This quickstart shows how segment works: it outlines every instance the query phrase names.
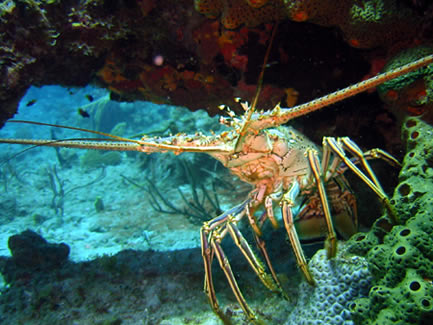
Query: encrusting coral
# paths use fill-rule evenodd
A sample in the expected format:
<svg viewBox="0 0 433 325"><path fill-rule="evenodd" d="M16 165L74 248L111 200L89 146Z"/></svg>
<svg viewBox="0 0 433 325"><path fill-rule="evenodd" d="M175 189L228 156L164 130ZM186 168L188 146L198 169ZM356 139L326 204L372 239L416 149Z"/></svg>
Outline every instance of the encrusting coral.
<svg viewBox="0 0 433 325"><path fill-rule="evenodd" d="M333 325L341 324L348 325L353 324L349 306L354 299L365 297L371 284L372 277L365 258L361 257L348 255L346 249L341 245L336 257L332 259L328 259L324 249L318 251L309 262L309 268L317 282L317 286L312 286L304 282L299 285L298 293L300 294L294 310L290 315L286 324L302 324Z"/></svg>
<svg viewBox="0 0 433 325"><path fill-rule="evenodd" d="M209 18L220 18L222 25L228 29L234 29L244 25L250 27L259 25L263 23L277 21L286 18L298 22L309 22L323 26L339 26L345 38L351 46L362 48L369 48L391 44L400 39L411 40L421 27L420 21L414 12L393 0L375 0L361 1L343 0L339 1L329 0L263 0L259 1L247 0L195 0L195 9Z"/></svg>
<svg viewBox="0 0 433 325"><path fill-rule="evenodd" d="M221 22L224 27L228 29L234 29L244 25L251 27L257 26L263 23L277 21L286 17L285 13L284 6L281 0L263 0L259 1L249 0L195 0L195 9L209 18L216 18L221 15Z"/></svg>
<svg viewBox="0 0 433 325"><path fill-rule="evenodd" d="M394 0L377 0L361 1L343 0L339 1L327 0L284 0L289 19L300 22L306 21L324 26L338 26L341 30L346 40L351 46L361 48L369 48L391 44L402 39L409 40L416 35L417 31L421 26L416 17L415 13L399 4Z"/></svg>

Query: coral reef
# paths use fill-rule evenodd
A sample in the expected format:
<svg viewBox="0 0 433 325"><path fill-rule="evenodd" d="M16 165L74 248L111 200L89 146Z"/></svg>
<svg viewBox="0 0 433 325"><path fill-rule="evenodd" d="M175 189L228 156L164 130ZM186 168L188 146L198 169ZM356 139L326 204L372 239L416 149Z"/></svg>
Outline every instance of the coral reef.
<svg viewBox="0 0 433 325"><path fill-rule="evenodd" d="M362 1L344 0L340 1L326 0L282 0L260 1L236 0L220 0L216 1L202 0L195 0L195 9L210 18L218 18L226 29L234 29L240 26L256 26L263 23L281 20L287 17L293 21L300 22L309 22L323 26L335 26L339 27L348 43L352 46L359 48L369 48L392 45L396 42L409 41L420 32L422 24L420 17L413 9L394 0L376 0Z"/></svg>
<svg viewBox="0 0 433 325"><path fill-rule="evenodd" d="M286 17L282 0L262 0L258 1L252 0L194 0L195 9L209 18L215 18L220 16L220 20L223 26L228 29L235 29L242 25L250 27L254 27L264 23L277 21Z"/></svg>
<svg viewBox="0 0 433 325"><path fill-rule="evenodd" d="M211 1L206 0L156 1L152 0L92 1L5 1L0 5L0 54L1 68L0 99L3 104L1 122L16 113L18 102L30 85L60 84L66 86L82 86L93 82L109 89L113 99L127 101L140 99L185 106L193 110L204 108L213 115L219 114L218 105L223 104L238 108L232 97L241 97L249 100L253 97L272 23L280 21L280 38L271 54L259 107L269 108L280 102L293 106L292 92L299 93L299 100L322 93L323 85L331 85L340 78L344 86L353 82L351 69L355 66L361 68L359 80L362 76L362 65L357 64L357 59L340 50L342 40L330 27L338 26L351 46L366 48L381 47L386 51L404 42L423 41L426 28L421 28L423 35L419 35L420 25L425 25L416 10L394 0L342 1L225 0ZM318 51L314 45L335 43L333 57L338 59L335 67L328 61L330 72L316 74L323 62L329 59L325 45ZM292 23L287 17L293 21L306 21L316 24L317 31L309 24ZM304 48L299 54L296 48L301 42ZM304 80L312 81L307 90ZM321 81L318 87L316 79Z"/></svg>
<svg viewBox="0 0 433 325"><path fill-rule="evenodd" d="M286 324L296 324L300 325L315 324L329 325L344 324L346 325L353 324L349 306L355 299L361 298L366 296L371 283L372 277L365 259L366 258L348 255L346 251L341 244L336 257L332 259L328 259L324 249L318 251L309 262L309 268L317 282L316 286L312 286L304 282L300 284L298 289L299 293L297 304L294 310L290 315Z"/></svg>
<svg viewBox="0 0 433 325"><path fill-rule="evenodd" d="M306 21L325 26L338 26L342 32L347 42L352 46L359 48L368 48L389 46L402 41L411 41L411 38L418 34L421 25L416 13L394 0L379 0L359 1L345 0L336 2L331 0L284 0L289 18L295 21Z"/></svg>
<svg viewBox="0 0 433 325"><path fill-rule="evenodd" d="M368 297L357 300L350 306L357 324L430 324L433 320L433 239L432 197L430 195L433 187L432 178L433 172L432 165L433 149L430 136L433 131L433 127L418 118L410 117L403 124L403 136L406 142L407 151L399 177L400 183L395 191L392 201L396 208L401 224L393 227L385 217L378 219L369 232L355 235L349 240L350 250L355 253L365 256L370 265L375 279Z"/></svg>

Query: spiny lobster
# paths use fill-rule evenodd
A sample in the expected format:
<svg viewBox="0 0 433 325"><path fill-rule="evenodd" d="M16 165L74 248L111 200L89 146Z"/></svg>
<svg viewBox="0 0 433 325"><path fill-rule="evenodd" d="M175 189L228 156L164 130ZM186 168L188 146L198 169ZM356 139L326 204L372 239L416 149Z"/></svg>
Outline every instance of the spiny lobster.
<svg viewBox="0 0 433 325"><path fill-rule="evenodd" d="M220 117L220 122L231 129L220 134L205 135L200 133L192 135L182 134L157 138L143 137L139 140L125 138L100 132L65 126L61 127L103 135L110 139L104 141L88 140L46 140L0 139L0 143L8 143L60 147L143 152L171 152L178 154L185 152L206 153L219 161L242 180L255 186L243 202L204 224L201 228L200 234L205 273L204 288L213 309L226 324L231 322L219 307L212 279L211 265L215 255L239 304L250 321L256 323L261 323L242 295L221 244L224 237L229 234L261 281L271 290L285 295L261 238L263 225L268 219L274 227L278 227L278 215L274 214L275 203L281 207L281 218L292 246L299 267L308 282L313 286L315 282L308 268L295 225L304 223L313 237L326 235L325 245L328 258L335 257L337 249L337 239L334 225L340 233L349 235L355 232L357 227L356 204L343 173L349 169L353 172L375 192L393 220L398 224L398 217L369 164L368 159L383 159L393 165L399 165L398 161L387 153L379 149L374 149L364 152L347 137L338 138L324 137L322 153L311 141L291 127L282 125L293 119L353 96L392 79L420 68L433 62L433 54L419 60L304 104L289 108L282 108L278 105L269 111L255 111L259 90L251 106L245 102L241 103L245 113L239 117L227 107L229 118ZM265 261L270 274L266 271L266 267L256 255L236 225L246 217L253 231L257 246ZM26 121L11 121L9 122L54 126L50 124ZM260 208L264 208L264 213L257 217L254 213ZM300 213L295 216L293 211L300 204Z"/></svg>

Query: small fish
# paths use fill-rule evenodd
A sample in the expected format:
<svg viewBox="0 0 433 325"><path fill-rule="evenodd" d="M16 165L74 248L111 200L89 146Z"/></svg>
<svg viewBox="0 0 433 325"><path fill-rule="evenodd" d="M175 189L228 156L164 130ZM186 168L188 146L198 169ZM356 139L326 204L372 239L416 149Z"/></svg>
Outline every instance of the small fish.
<svg viewBox="0 0 433 325"><path fill-rule="evenodd" d="M27 108L28 107L29 107L35 104L37 101L36 99L33 99L29 101L26 103Z"/></svg>
<svg viewBox="0 0 433 325"><path fill-rule="evenodd" d="M80 109L79 107L78 112L81 116L85 118L89 118L90 116L88 112L81 108Z"/></svg>
<svg viewBox="0 0 433 325"><path fill-rule="evenodd" d="M84 96L91 102L93 102L94 99L92 95L88 94Z"/></svg>
<svg viewBox="0 0 433 325"><path fill-rule="evenodd" d="M278 64L280 62L276 61L272 61L274 62L269 62L268 65L267 63L265 67L267 68Z"/></svg>

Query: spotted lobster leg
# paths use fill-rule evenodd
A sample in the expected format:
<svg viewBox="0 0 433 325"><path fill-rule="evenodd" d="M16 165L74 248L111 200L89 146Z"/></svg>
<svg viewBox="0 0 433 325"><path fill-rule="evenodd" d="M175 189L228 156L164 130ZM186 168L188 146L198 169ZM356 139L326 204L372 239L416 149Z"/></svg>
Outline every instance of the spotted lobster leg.
<svg viewBox="0 0 433 325"><path fill-rule="evenodd" d="M288 235L298 265L305 277L308 283L315 286L314 278L309 270L307 262L301 246L300 242L294 223L294 219L292 209L295 205L295 200L299 193L300 189L299 183L296 180L291 186L291 188L284 194L282 199L280 203L282 212L282 216L286 231Z"/></svg>
<svg viewBox="0 0 433 325"><path fill-rule="evenodd" d="M321 167L317 151L313 150L308 150L307 154L310 167L315 180L323 210L326 224L327 228L327 237L325 241L325 245L327 252L327 257L331 258L336 256L337 248L337 238L332 219L329 205L326 193L324 182L324 173Z"/></svg>
<svg viewBox="0 0 433 325"><path fill-rule="evenodd" d="M363 153L361 149L351 140L347 137L338 138L324 137L323 142L323 149L324 155L329 155L330 152L334 154L344 165L352 171L367 185L374 191L384 205L393 222L397 224L399 223L399 219L394 208L390 202L388 197L382 188L376 176L367 160L371 157L376 158L381 158L394 165L399 165L398 161L390 155L383 151L378 149L374 149L367 152L367 154ZM365 173L346 155L346 151L353 155L365 171Z"/></svg>
<svg viewBox="0 0 433 325"><path fill-rule="evenodd" d="M220 308L218 302L213 284L211 267L214 255L216 256L220 266L224 273L234 294L244 312L250 321L256 324L262 324L253 311L246 302L234 276L231 266L221 246L221 242L224 237L229 234L261 281L270 290L281 293L281 287L279 283L275 283L273 277L267 273L261 261L257 258L246 240L237 227L237 223L244 217L247 212L246 208L250 202L250 198L241 204L217 217L205 223L200 230L202 250L202 255L204 263L205 273L204 290L215 313L222 319L225 324L230 324L230 321Z"/></svg>
<svg viewBox="0 0 433 325"><path fill-rule="evenodd" d="M313 178L314 178L319 195L324 215L327 228L327 237L325 243L328 258L331 258L335 256L337 251L337 238L332 219L325 188L325 180L326 170L329 163L329 154L324 154L322 164L325 169L321 169L321 164L316 150L311 149L306 152ZM294 219L292 209L295 205L295 198L299 195L300 189L299 183L296 181L291 184L290 189L284 194L280 203L282 208L282 214L285 227L299 267L304 275L308 283L315 286L315 281L310 271L304 254L300 242L294 223Z"/></svg>

